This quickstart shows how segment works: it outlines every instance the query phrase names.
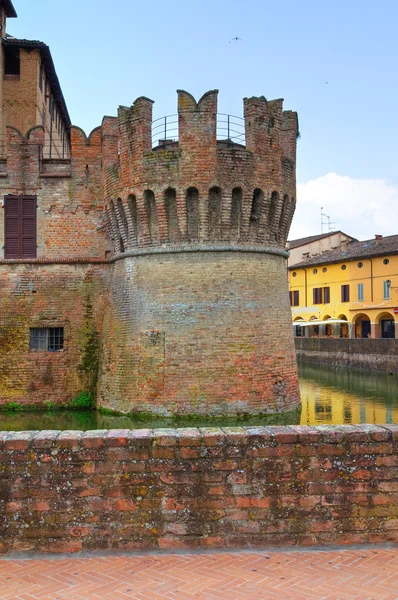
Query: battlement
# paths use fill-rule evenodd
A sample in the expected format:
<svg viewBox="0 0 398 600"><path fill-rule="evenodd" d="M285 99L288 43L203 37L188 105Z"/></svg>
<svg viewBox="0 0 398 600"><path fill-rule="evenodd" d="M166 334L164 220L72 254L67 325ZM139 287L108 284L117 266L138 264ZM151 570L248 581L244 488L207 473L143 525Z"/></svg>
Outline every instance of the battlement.
<svg viewBox="0 0 398 600"><path fill-rule="evenodd" d="M118 155L113 151L112 159L104 152L106 171L104 175L104 192L109 232L117 255L141 248L222 243L237 246L279 247L284 249L295 206L295 176L296 142L298 131L297 113L283 110L283 100L268 101L263 97L245 98L242 125L246 145L233 143L228 129L224 140L217 139L217 104L218 90L208 91L197 103L192 95L183 90L178 90L178 114L175 119L176 135L155 148L152 145L153 101L145 97L138 98L130 108L120 106L118 116ZM167 122L165 132L167 139Z"/></svg>

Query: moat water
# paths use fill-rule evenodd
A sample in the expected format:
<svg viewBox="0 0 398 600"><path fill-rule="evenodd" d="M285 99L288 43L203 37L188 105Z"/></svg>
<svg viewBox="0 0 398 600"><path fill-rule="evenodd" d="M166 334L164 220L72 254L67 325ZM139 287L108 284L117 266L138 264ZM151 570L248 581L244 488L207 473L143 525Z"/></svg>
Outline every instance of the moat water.
<svg viewBox="0 0 398 600"><path fill-rule="evenodd" d="M182 418L175 420L163 418L154 418L149 421L122 416L105 415L95 411L84 411L6 412L0 413L0 430L14 431L51 429L64 430L84 430L101 429L175 427L198 426L275 425L369 424L398 423L398 376L394 376L357 370L327 367L306 363L299 363L300 389L302 404L301 411L282 415L244 419L228 418L218 419L204 418L193 421Z"/></svg>

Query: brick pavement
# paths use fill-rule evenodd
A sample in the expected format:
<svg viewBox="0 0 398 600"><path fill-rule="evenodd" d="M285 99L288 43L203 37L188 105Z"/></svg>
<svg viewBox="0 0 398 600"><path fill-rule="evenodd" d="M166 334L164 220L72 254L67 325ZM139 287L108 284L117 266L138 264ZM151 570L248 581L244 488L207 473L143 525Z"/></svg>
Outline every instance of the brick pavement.
<svg viewBox="0 0 398 600"><path fill-rule="evenodd" d="M198 552L173 554L107 555L34 558L16 558L0 560L0 600L133 600L158 600L162 599L179 600L199 599L208 600L270 599L321 600L398 600L398 548L372 548L357 549L286 551Z"/></svg>

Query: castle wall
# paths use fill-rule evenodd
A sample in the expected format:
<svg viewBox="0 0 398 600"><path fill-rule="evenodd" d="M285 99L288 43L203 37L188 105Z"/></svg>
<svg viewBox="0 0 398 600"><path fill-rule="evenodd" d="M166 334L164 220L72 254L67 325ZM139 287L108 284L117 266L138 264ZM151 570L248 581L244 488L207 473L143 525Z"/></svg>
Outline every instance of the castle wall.
<svg viewBox="0 0 398 600"><path fill-rule="evenodd" d="M286 337L285 332L291 333L291 317L287 294L280 298L280 282L286 279L285 260L283 256L241 252L185 252L125 258L114 262L109 309L103 332L103 352L99 385L99 401L101 406L125 412L144 411L160 414L223 414L276 412L296 408L299 399L293 336Z"/></svg>
<svg viewBox="0 0 398 600"><path fill-rule="evenodd" d="M217 141L217 91L207 92L198 102L186 91L178 90L178 141L151 148L152 101L144 97L138 98L131 108L120 107L118 121L120 143L117 163L113 145L103 153L109 164L103 176L108 233L113 243L113 266L109 310L106 314L98 400L101 406L125 412L133 410L172 414L224 414L276 412L294 408L300 403L288 295L284 248L295 204L295 146L297 134L297 117L295 113L283 113L281 100L268 102L263 98L244 99L246 147L227 140Z"/></svg>
<svg viewBox="0 0 398 600"><path fill-rule="evenodd" d="M41 160L41 152L44 142L44 133L41 127L33 129L26 137L12 128L8 128L7 160L0 175L0 193L2 197L8 194L37 196L37 257L45 259L60 259L65 260L79 258L104 258L107 245L103 223L103 214L101 192L101 140L99 132L96 139L88 139L79 129L74 137L74 160ZM0 210L0 260L4 255L4 211Z"/></svg>
<svg viewBox="0 0 398 600"><path fill-rule="evenodd" d="M0 264L0 349L0 404L18 403L22 405L51 403L60 406L70 401L81 392L95 393L98 359L98 349L107 288L107 265L82 263L68 264L37 263L31 264ZM30 350L30 328L57 328L64 327L64 347L62 351L38 352Z"/></svg>
<svg viewBox="0 0 398 600"><path fill-rule="evenodd" d="M75 552L98 549L131 550L224 547L244 547L301 546L394 543L398 541L397 467L398 425L373 425L330 427L273 427L148 430L123 430L88 432L50 432L0 433L0 448L2 463L2 482L0 507L1 529L0 552L24 551Z"/></svg>

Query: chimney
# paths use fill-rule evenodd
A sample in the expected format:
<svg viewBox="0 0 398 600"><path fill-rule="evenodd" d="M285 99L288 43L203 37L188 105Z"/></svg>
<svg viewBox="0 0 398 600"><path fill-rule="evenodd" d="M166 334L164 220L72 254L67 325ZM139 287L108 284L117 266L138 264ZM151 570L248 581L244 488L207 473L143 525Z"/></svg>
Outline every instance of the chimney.
<svg viewBox="0 0 398 600"><path fill-rule="evenodd" d="M375 238L376 240L380 240L384 237L380 234L375 234Z"/></svg>

